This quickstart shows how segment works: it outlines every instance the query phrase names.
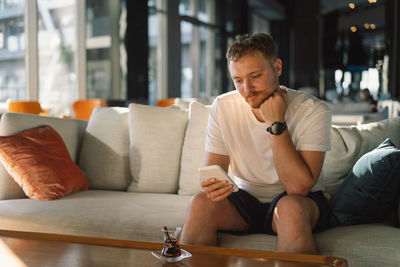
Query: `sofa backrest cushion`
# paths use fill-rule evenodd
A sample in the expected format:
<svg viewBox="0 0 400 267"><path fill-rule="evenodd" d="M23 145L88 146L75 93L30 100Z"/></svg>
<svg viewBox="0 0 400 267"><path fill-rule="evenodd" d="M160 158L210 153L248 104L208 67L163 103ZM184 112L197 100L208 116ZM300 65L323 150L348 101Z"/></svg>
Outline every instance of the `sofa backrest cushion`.
<svg viewBox="0 0 400 267"><path fill-rule="evenodd" d="M365 154L359 159L343 182L338 188L332 199L332 212L334 220L341 225L349 225L382 222L393 209L393 207L397 200L400 189L400 150L394 146L390 139L387 139L373 150Z"/></svg>
<svg viewBox="0 0 400 267"><path fill-rule="evenodd" d="M137 104L129 104L129 110L130 162L131 172L133 180L129 186L127 191L142 192L169 193L178 193L178 182L180 167L181 154L185 131L188 119L188 113L177 108L169 108L149 106Z"/></svg>
<svg viewBox="0 0 400 267"><path fill-rule="evenodd" d="M327 192L332 196L335 192L337 188L350 171L358 159L363 155L376 147L388 137L398 148L400 144L400 118L393 118L390 119L372 123L353 126L332 126L331 131L331 151L326 152L326 155L323 167L324 176L324 182Z"/></svg>
<svg viewBox="0 0 400 267"><path fill-rule="evenodd" d="M83 139L87 122L82 120L53 118L51 117L40 116L32 114L14 113L5 113L1 116L0 131L0 136L6 136L11 135L28 129L35 128L42 125L48 125L55 129L62 138L67 148L72 160L77 163L79 161L80 149ZM3 167L3 165L0 165L0 200L5 199L24 198L26 197L23 191Z"/></svg>
<svg viewBox="0 0 400 267"><path fill-rule="evenodd" d="M93 111L88 123L82 147L79 165L89 182L89 189L126 190L132 179L129 164L129 134L128 119L129 109L122 107L96 107Z"/></svg>
<svg viewBox="0 0 400 267"><path fill-rule="evenodd" d="M189 106L189 121L186 130L182 151L179 187L179 194L184 195L192 195L200 191L201 191L200 181L200 177L198 173L198 168L204 166L206 154L205 149L205 143L209 111L208 107L198 102L191 102Z"/></svg>

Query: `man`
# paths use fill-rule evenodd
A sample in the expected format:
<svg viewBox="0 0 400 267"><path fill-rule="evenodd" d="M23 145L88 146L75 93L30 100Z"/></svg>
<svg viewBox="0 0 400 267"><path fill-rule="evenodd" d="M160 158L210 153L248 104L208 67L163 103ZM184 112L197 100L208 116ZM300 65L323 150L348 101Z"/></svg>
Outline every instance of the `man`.
<svg viewBox="0 0 400 267"><path fill-rule="evenodd" d="M324 160L325 152L330 149L330 130L331 116L327 107L318 98L278 85L282 69L282 61L277 57L274 42L268 34L239 35L228 49L226 57L230 74L237 90L218 96L211 107L208 123L206 145L207 156L205 165L219 165L226 171L230 170L234 175L240 190L234 194L232 185L211 177L201 182L203 192L194 196L189 206L181 239L182 243L210 245L217 245L217 231L231 231L239 233L256 233L277 234L276 250L280 251L316 254L317 250L312 233L326 229L329 223L330 215L329 206L320 189L318 181Z"/></svg>
<svg viewBox="0 0 400 267"><path fill-rule="evenodd" d="M360 96L362 100L368 102L371 106L371 112L377 112L377 102L373 97L371 94L369 89L367 88L364 89L360 91Z"/></svg>

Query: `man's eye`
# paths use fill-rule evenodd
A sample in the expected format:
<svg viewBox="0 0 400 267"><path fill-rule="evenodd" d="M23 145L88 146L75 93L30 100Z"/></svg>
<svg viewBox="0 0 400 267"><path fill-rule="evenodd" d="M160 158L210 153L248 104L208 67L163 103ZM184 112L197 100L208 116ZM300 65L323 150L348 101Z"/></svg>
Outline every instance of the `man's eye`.
<svg viewBox="0 0 400 267"><path fill-rule="evenodd" d="M238 84L242 81L238 80L234 80L235 85L236 84Z"/></svg>
<svg viewBox="0 0 400 267"><path fill-rule="evenodd" d="M261 74L259 74L251 76L253 77L253 79L257 78L261 76Z"/></svg>

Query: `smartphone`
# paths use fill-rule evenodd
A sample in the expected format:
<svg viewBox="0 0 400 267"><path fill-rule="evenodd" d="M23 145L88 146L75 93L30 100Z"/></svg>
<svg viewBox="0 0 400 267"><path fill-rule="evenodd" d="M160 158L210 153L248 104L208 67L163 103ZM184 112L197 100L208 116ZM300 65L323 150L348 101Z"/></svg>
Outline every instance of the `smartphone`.
<svg viewBox="0 0 400 267"><path fill-rule="evenodd" d="M237 192L239 189L237 185L235 183L222 168L218 165L212 165L210 166L202 167L198 169L200 175L205 179L211 178L215 178L220 181L225 180L226 180L231 184L233 185L233 192Z"/></svg>

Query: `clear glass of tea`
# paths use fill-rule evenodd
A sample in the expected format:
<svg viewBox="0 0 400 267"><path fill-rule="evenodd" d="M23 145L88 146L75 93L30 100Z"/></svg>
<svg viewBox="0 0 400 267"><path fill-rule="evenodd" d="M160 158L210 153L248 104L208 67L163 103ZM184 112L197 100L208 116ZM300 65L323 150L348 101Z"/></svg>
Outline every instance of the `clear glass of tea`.
<svg viewBox="0 0 400 267"><path fill-rule="evenodd" d="M172 258L173 257L177 257L181 256L181 251L179 245L179 239L181 231L181 227L168 227L164 226L161 230L163 234L164 244L161 254L164 257L168 257Z"/></svg>

